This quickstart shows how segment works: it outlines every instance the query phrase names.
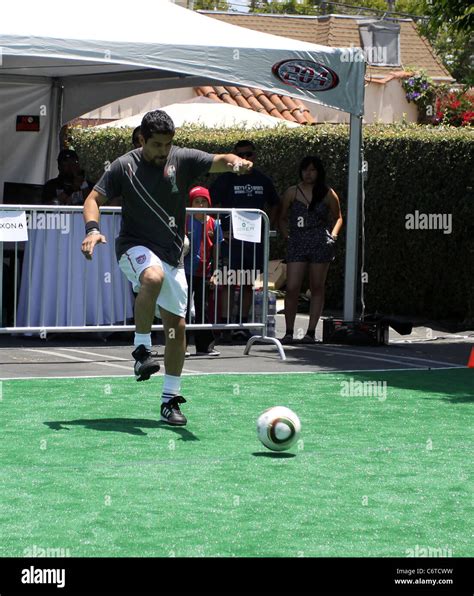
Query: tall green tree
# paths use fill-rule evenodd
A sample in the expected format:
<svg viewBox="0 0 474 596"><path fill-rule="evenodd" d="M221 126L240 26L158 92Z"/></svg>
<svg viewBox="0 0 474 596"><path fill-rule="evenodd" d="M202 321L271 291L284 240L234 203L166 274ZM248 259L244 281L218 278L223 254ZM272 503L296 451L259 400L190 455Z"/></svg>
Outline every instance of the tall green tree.
<svg viewBox="0 0 474 596"><path fill-rule="evenodd" d="M430 25L433 29L438 30L444 26L448 26L451 32L472 32L474 29L474 5L470 2L463 0L434 0L426 5L427 14L430 16Z"/></svg>
<svg viewBox="0 0 474 596"><path fill-rule="evenodd" d="M419 3L424 13L428 18L418 25L419 31L426 37L456 81L470 86L474 85L474 38L472 33L474 22L474 7L461 0L434 0L430 2L425 0Z"/></svg>

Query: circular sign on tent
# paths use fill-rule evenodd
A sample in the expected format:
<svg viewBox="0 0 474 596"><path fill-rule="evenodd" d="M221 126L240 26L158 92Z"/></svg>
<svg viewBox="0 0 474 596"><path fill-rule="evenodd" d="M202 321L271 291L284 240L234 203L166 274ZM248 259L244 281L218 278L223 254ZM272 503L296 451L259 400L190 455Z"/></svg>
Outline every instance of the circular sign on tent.
<svg viewBox="0 0 474 596"><path fill-rule="evenodd" d="M338 85L339 81L338 75L331 69L321 64L307 60L286 60L275 64L272 68L273 74L284 83L307 91L326 91L332 89Z"/></svg>

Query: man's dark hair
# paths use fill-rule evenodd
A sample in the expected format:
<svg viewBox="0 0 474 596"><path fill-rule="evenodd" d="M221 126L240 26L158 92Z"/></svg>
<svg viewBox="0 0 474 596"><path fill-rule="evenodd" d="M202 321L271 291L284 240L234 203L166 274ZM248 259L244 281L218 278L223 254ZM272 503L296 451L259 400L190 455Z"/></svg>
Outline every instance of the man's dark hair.
<svg viewBox="0 0 474 596"><path fill-rule="evenodd" d="M307 156L300 162L299 169L299 176L302 180L302 172L307 169L311 165L313 165L317 171L318 175L312 192L312 200L309 209L311 211L315 209L317 203L323 200L329 189L326 183L326 174L324 165L320 158L316 156Z"/></svg>
<svg viewBox="0 0 474 596"><path fill-rule="evenodd" d="M138 126L133 130L132 137L132 144L135 146L138 142L139 144L139 138L138 138L141 131L141 127L139 126Z"/></svg>
<svg viewBox="0 0 474 596"><path fill-rule="evenodd" d="M140 130L145 142L154 134L175 134L175 127L173 121L167 113L161 110L156 110L151 112L146 113L142 120L140 127Z"/></svg>
<svg viewBox="0 0 474 596"><path fill-rule="evenodd" d="M237 150L243 147L247 147L250 146L253 151L255 151L255 146L251 141L245 140L240 140L235 144L234 149L235 152L239 151Z"/></svg>

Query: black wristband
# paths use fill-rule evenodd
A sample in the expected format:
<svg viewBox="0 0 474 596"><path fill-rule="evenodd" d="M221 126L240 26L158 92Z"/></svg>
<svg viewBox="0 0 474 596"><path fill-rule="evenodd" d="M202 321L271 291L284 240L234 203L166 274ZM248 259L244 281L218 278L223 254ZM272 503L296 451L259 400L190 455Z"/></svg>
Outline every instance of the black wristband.
<svg viewBox="0 0 474 596"><path fill-rule="evenodd" d="M99 224L98 222L94 221L90 221L85 224L85 228L86 234L92 230L94 229L100 231Z"/></svg>

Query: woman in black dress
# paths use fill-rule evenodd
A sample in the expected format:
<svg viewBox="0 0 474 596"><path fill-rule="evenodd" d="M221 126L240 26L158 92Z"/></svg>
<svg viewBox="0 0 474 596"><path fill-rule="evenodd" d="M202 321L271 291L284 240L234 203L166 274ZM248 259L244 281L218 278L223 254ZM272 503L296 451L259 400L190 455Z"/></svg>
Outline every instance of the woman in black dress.
<svg viewBox="0 0 474 596"><path fill-rule="evenodd" d="M339 232L343 224L339 199L333 189L326 185L324 165L317 156L307 156L301 162L299 168L300 183L287 189L283 196L279 221L281 233L288 240L287 255L287 290L285 300L285 309L286 331L281 343L287 344L293 342L294 325L297 309L298 299L305 273L309 266L310 289L311 293L310 316L307 332L301 341L307 343L315 343L315 330L324 305L325 283L330 263L334 260L335 246Z"/></svg>

